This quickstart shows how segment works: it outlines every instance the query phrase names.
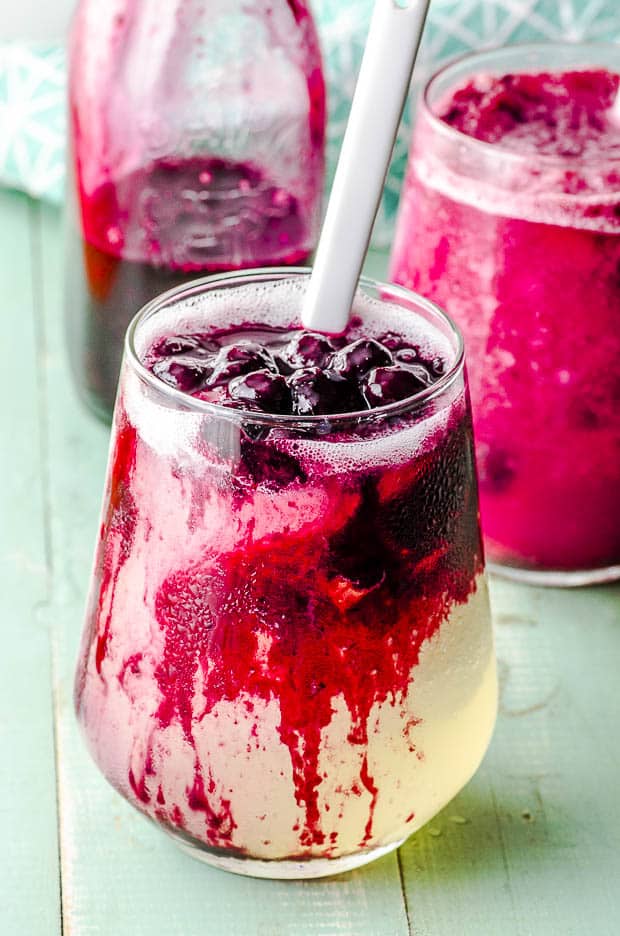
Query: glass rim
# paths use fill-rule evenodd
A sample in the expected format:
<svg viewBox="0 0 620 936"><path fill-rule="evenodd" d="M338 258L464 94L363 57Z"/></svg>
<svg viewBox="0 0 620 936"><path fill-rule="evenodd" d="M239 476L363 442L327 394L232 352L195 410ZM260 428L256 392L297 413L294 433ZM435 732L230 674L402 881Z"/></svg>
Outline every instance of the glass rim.
<svg viewBox="0 0 620 936"><path fill-rule="evenodd" d="M437 318L447 327L449 335L454 341L455 358L449 368L431 385L401 400L379 407L351 412L302 416L291 414L273 414L232 407L196 398L167 384L151 372L141 361L135 346L136 335L142 323L151 316L169 307L175 302L216 289L220 284L229 287L255 281L290 279L311 274L312 267L290 267L255 268L242 271L233 271L195 278L160 294L141 307L132 319L126 331L124 345L124 359L131 367L140 380L166 399L184 409L205 415L218 416L234 422L245 422L272 427L314 427L327 423L341 425L353 422L374 422L408 412L444 394L463 372L465 356L463 335L452 318L438 305L415 292L404 287L363 276L359 277L358 286L389 291L391 298L413 299L417 305Z"/></svg>
<svg viewBox="0 0 620 936"><path fill-rule="evenodd" d="M603 51L620 56L620 44L612 41L593 41L548 40L544 41L516 43L508 45L490 46L458 55L445 63L431 75L424 85L420 100L424 114L435 131L447 139L451 138L465 144L475 152L505 159L517 164L531 162L532 154L513 149L509 146L480 140L446 123L434 111L430 99L435 84L462 65L482 61L499 53L503 53L508 55L533 53L553 50L592 51L594 59ZM620 156L563 156L551 154L536 154L536 163L549 167L575 167L587 165L620 162ZM578 62L573 68L577 71L588 67L585 63L581 66ZM557 71L552 65L545 69L550 72ZM517 73L527 73L516 68ZM597 63L593 59L592 66Z"/></svg>

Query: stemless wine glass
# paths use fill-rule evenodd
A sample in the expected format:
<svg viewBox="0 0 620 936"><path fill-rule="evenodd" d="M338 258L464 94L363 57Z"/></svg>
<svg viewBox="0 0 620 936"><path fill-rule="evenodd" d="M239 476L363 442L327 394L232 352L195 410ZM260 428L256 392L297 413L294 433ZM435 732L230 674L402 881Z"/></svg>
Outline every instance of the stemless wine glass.
<svg viewBox="0 0 620 936"><path fill-rule="evenodd" d="M505 574L542 584L577 585L620 577L620 188L620 133L615 147L595 148L583 132L611 132L620 112L618 92L618 47L610 44L549 44L498 49L470 55L436 73L428 85L420 105L391 261L391 277L442 304L463 330L467 346L480 484L482 525L488 557ZM515 149L510 136L487 143L444 121L449 96L474 78L488 90L493 75L500 79L493 104L493 119L518 128L521 141L528 138L528 99L537 94L536 77L550 72L573 75L554 91L559 102L573 95L574 108L555 129L547 98L533 114L530 151ZM552 131L562 134L563 152L548 152ZM462 89L454 113L468 96Z"/></svg>
<svg viewBox="0 0 620 936"><path fill-rule="evenodd" d="M108 780L123 796L195 856L230 871L265 877L317 877L354 868L391 850L435 814L472 776L488 745L496 714L495 662L479 524L471 423L460 334L438 307L401 288L363 280L353 308L369 333L410 337L445 363L442 377L412 397L369 412L329 416L276 416L234 409L193 398L159 380L144 364L147 350L171 335L207 333L223 326L296 327L309 271L280 269L221 275L170 291L143 308L129 328L116 408L103 512L76 685L76 710L91 753Z"/></svg>

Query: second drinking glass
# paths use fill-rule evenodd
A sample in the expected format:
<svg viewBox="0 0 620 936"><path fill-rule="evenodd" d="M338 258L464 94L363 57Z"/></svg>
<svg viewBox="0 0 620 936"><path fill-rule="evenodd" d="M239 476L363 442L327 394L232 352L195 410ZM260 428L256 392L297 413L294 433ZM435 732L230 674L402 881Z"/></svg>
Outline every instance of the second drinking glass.
<svg viewBox="0 0 620 936"><path fill-rule="evenodd" d="M617 46L554 44L501 49L468 56L438 73L427 86L419 113L391 263L393 279L444 305L464 331L469 365L481 492L482 523L489 558L513 575L542 583L577 584L620 576L620 152L620 106Z"/></svg>

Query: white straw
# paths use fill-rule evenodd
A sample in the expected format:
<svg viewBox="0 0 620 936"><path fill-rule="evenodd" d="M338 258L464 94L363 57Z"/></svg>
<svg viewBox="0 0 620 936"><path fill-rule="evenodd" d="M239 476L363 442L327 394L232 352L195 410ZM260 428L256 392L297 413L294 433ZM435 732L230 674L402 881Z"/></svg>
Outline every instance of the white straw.
<svg viewBox="0 0 620 936"><path fill-rule="evenodd" d="M345 330L367 249L419 45L429 0L376 0L352 106L302 313L304 327L323 332L337 334Z"/></svg>

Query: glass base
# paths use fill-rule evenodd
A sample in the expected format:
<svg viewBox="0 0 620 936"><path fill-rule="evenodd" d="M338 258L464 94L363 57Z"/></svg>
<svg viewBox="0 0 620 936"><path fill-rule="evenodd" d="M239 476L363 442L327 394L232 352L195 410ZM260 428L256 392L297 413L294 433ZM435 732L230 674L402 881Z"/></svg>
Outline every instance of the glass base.
<svg viewBox="0 0 620 936"><path fill-rule="evenodd" d="M241 875L259 878L294 880L321 878L350 871L378 859L400 847L405 839L380 847L334 858L314 858L302 860L266 860L233 856L225 856L220 848L215 852L204 845L176 834L169 829L165 829L166 833L172 838L181 850L193 858L219 869Z"/></svg>
<svg viewBox="0 0 620 936"><path fill-rule="evenodd" d="M550 587L578 587L605 583L620 580L620 565L616 565L588 570L578 570L574 571L558 570L528 569L487 561L487 568L492 574L531 585Z"/></svg>

